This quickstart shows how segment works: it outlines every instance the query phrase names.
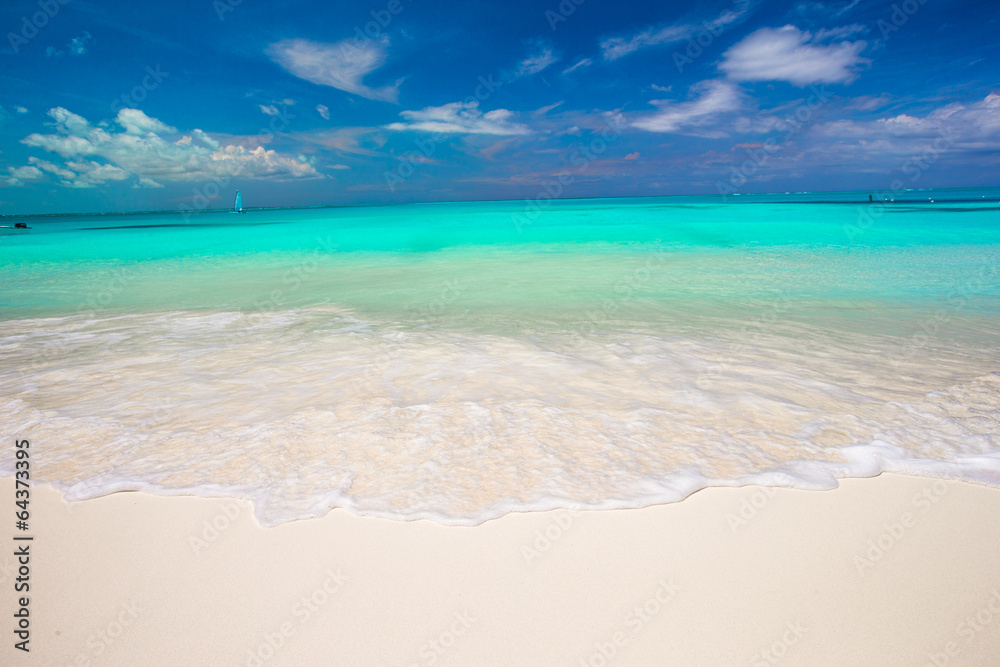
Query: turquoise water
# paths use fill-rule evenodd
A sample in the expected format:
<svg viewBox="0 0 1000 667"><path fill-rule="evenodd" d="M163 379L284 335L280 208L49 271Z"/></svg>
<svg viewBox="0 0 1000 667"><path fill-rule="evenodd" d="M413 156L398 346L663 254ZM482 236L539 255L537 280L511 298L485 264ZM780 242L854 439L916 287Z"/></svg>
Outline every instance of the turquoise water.
<svg viewBox="0 0 1000 667"><path fill-rule="evenodd" d="M35 464L38 476L79 498L128 489L251 497L264 524L318 515L336 506L364 514L471 524L514 510L572 506L629 507L676 500L705 485L757 482L828 489L836 478L888 469L998 483L1000 329L1000 189L897 192L892 201L869 203L864 193L459 203L212 213L42 217L25 219L31 230L0 229L1 315L0 415L6 434L42 438L48 454Z"/></svg>

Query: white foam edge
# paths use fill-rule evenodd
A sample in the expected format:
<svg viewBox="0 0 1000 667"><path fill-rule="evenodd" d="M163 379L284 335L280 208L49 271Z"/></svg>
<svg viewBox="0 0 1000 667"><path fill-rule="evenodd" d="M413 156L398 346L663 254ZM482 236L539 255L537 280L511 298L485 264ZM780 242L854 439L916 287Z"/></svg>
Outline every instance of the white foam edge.
<svg viewBox="0 0 1000 667"><path fill-rule="evenodd" d="M271 493L267 489L246 485L205 484L189 487L167 487L148 480L114 480L106 473L72 484L57 482L38 482L64 492L64 500L71 502L87 500L122 492L140 492L162 496L191 496L209 498L232 498L250 501L254 506L254 515L260 526L267 528L297 520L320 518L334 509L342 509L354 515L402 521L427 520L443 525L473 527L513 512L526 512L634 509L678 502L705 488L756 486L790 488L806 490L832 490L839 486L838 479L875 477L884 472L919 477L960 481L1000 489L1000 452L958 457L950 462L913 457L911 450L875 440L872 444L847 446L841 449L845 462L794 460L775 468L731 479L710 478L693 471L681 472L663 480L647 479L642 483L650 490L627 498L610 498L594 504L555 496L542 497L532 502L500 501L474 516L462 517L431 510L423 510L409 513L370 510L362 507L342 489L350 487L350 478L341 479L341 487L331 490L306 510L272 514L269 510ZM14 471L0 465L0 473L12 477Z"/></svg>

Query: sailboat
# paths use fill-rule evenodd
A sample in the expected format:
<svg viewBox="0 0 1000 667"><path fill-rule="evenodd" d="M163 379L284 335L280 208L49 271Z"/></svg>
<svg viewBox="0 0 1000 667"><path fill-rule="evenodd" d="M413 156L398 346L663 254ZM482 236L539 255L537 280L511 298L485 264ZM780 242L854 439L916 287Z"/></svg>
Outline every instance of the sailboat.
<svg viewBox="0 0 1000 667"><path fill-rule="evenodd" d="M233 212L238 213L243 213L243 206L241 193L237 190L235 201Z"/></svg>

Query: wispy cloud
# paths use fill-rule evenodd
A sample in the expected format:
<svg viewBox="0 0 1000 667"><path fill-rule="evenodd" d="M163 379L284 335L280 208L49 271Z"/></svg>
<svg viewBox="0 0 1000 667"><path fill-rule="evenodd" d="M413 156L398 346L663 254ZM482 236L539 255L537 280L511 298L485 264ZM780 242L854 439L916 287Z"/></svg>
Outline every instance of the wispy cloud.
<svg viewBox="0 0 1000 667"><path fill-rule="evenodd" d="M399 131L407 130L440 133L499 135L520 135L529 134L530 130L522 124L509 122L514 113L505 109L497 109L484 113L480 111L476 101L452 103L437 107L430 107L417 111L404 111L400 114L407 122L398 122L387 125L387 129Z"/></svg>
<svg viewBox="0 0 1000 667"><path fill-rule="evenodd" d="M22 140L23 144L59 155L64 160L61 165L34 157L29 158L29 165L9 169L8 185L19 185L26 180L37 180L48 174L58 178L60 184L67 187L86 188L112 181L121 181L134 178L138 187L159 187L161 181L184 182L238 174L250 178L276 177L283 178L315 177L319 175L310 164L280 155L261 146L251 147L236 145L223 146L197 128L175 139L180 132L137 109L121 109L115 120L122 129L118 132L106 125L94 126L84 118L61 107L49 110L55 134L33 133Z"/></svg>
<svg viewBox="0 0 1000 667"><path fill-rule="evenodd" d="M869 95L856 97L847 104L846 108L852 110L867 111L871 111L879 109L891 103L893 98L889 95L884 93L875 96Z"/></svg>
<svg viewBox="0 0 1000 667"><path fill-rule="evenodd" d="M330 119L329 108L321 104L316 106L316 110L323 119L328 120Z"/></svg>
<svg viewBox="0 0 1000 667"><path fill-rule="evenodd" d="M559 101L559 102L541 107L532 112L532 117L537 117L544 116L548 112L564 104L564 101Z"/></svg>
<svg viewBox="0 0 1000 667"><path fill-rule="evenodd" d="M515 73L515 78L534 75L542 71L559 60L559 56L557 56L552 48L544 45L538 45L532 54L519 63L518 67Z"/></svg>
<svg viewBox="0 0 1000 667"><path fill-rule="evenodd" d="M385 140L383 128L363 127L339 127L335 128L316 130L294 134L293 138L299 141L355 156L380 157L384 155L377 150L384 145Z"/></svg>
<svg viewBox="0 0 1000 667"><path fill-rule="evenodd" d="M657 112L640 117L632 122L633 127L653 132L690 134L713 137L722 136L726 133L711 127L717 123L722 115L739 110L742 105L742 96L735 85L719 80L713 80L696 84L690 91L698 96L689 101L677 102L654 100L650 103L659 108Z"/></svg>
<svg viewBox="0 0 1000 667"><path fill-rule="evenodd" d="M813 39L814 42L821 42L827 40L842 40L857 34L868 33L869 27L862 24L850 24L850 25L821 29L816 32Z"/></svg>
<svg viewBox="0 0 1000 667"><path fill-rule="evenodd" d="M323 43L300 39L283 40L269 46L266 51L273 61L295 76L319 85L328 86L369 99L392 102L397 102L399 82L378 88L372 88L362 83L365 77L382 66L388 57L389 39L383 35L381 39L373 41L364 48L357 48L350 39L334 43Z"/></svg>
<svg viewBox="0 0 1000 667"><path fill-rule="evenodd" d="M819 13L828 15L834 18L841 16L852 9L859 4L861 0L848 0L850 1L829 3L821 2L803 2L796 6L796 12L801 15L807 15L813 13Z"/></svg>
<svg viewBox="0 0 1000 667"><path fill-rule="evenodd" d="M714 18L699 24L688 22L677 22L665 25L648 27L627 37L616 36L603 39L599 44L605 61L613 61L644 48L671 44L685 41L702 31L713 37L726 28L743 20L753 10L753 3L747 1L733 9L727 9Z"/></svg>
<svg viewBox="0 0 1000 667"><path fill-rule="evenodd" d="M280 112L275 105L259 105L260 110L265 114L271 116L279 116Z"/></svg>
<svg viewBox="0 0 1000 667"><path fill-rule="evenodd" d="M562 71L563 75L569 74L578 69L583 67L587 67L592 64L592 60L589 58L582 58L576 62L576 63Z"/></svg>
<svg viewBox="0 0 1000 667"><path fill-rule="evenodd" d="M857 76L857 67L870 61L860 55L868 43L862 40L853 42L845 41L829 44L823 44L819 34L815 36L790 25L779 28L763 28L756 31L726 51L720 69L735 81L786 81L800 87L815 83L851 83ZM845 31L823 31L823 39Z"/></svg>
<svg viewBox="0 0 1000 667"><path fill-rule="evenodd" d="M685 41L692 34L693 26L686 24L680 25L671 25L660 28L648 28L628 38L618 37L609 38L602 41L600 45L604 59L610 61L616 60L624 56L646 47Z"/></svg>
<svg viewBox="0 0 1000 667"><path fill-rule="evenodd" d="M849 3L840 8L835 11L835 16L839 16L849 11L859 4L860 0L851 0Z"/></svg>

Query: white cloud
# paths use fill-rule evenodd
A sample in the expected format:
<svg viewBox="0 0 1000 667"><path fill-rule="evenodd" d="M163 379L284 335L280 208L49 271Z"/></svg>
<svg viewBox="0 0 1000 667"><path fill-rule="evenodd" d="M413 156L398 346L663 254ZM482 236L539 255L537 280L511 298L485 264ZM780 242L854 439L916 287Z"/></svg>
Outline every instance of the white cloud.
<svg viewBox="0 0 1000 667"><path fill-rule="evenodd" d="M408 122L404 123L398 122L387 125L387 129L400 131L407 130L442 133L504 135L522 135L531 133L528 128L520 124L509 122L512 112L505 109L496 109L484 114L478 108L478 101L452 103L437 107L430 107L417 111L404 111L400 113Z"/></svg>
<svg viewBox="0 0 1000 667"><path fill-rule="evenodd" d="M266 51L273 61L295 76L319 85L328 86L369 99L393 102L397 102L399 81L392 85L374 88L364 85L363 78L383 65L387 58L389 41L385 35L381 39L373 41L363 48L358 48L348 39L333 43L323 43L300 39L283 40L269 46Z"/></svg>
<svg viewBox="0 0 1000 667"><path fill-rule="evenodd" d="M323 119L328 120L330 119L329 108L321 104L316 106L316 110Z"/></svg>
<svg viewBox="0 0 1000 667"><path fill-rule="evenodd" d="M206 134L201 130L196 128L192 132L192 136L197 139L202 143L211 148L216 149L220 148L220 143Z"/></svg>
<svg viewBox="0 0 1000 667"><path fill-rule="evenodd" d="M932 138L940 136L949 136L956 142L988 142L995 148L1000 146L1000 93L993 92L983 99L968 106L957 102L940 107L923 116L904 114L863 122L844 120L830 122L817 127L816 131L819 135L843 139L854 138L864 140L903 138Z"/></svg>
<svg viewBox="0 0 1000 667"><path fill-rule="evenodd" d="M580 68L589 66L592 64L592 60L589 58L582 58L571 66L563 70L562 74L566 75Z"/></svg>
<svg viewBox="0 0 1000 667"><path fill-rule="evenodd" d="M19 114L25 114L30 113L28 109L22 106L15 106L15 111Z"/></svg>
<svg viewBox="0 0 1000 667"><path fill-rule="evenodd" d="M117 117L117 122L125 128L126 133L136 135L144 135L148 133L161 134L170 134L178 132L175 128L169 126L154 118L149 117L143 111L136 109L126 108L119 111Z"/></svg>
<svg viewBox="0 0 1000 667"><path fill-rule="evenodd" d="M611 37L601 40L600 47L605 60L612 61L647 47L683 42L703 31L714 37L728 27L741 21L752 9L752 2L746 2L740 7L726 10L713 19L700 24L694 24L685 22L655 27L649 27L629 37Z"/></svg>
<svg viewBox="0 0 1000 667"><path fill-rule="evenodd" d="M800 87L815 83L849 83L855 79L857 66L871 61L860 56L867 43L863 40L852 42L845 41L827 45L821 44L819 39L790 25L779 28L763 28L756 31L725 52L720 67L731 79L738 81L786 81Z"/></svg>
<svg viewBox="0 0 1000 667"><path fill-rule="evenodd" d="M113 164L101 163L92 160L82 161L69 160L65 165L77 173L75 179L63 184L78 188L89 188L111 181L120 181L128 179L130 174Z"/></svg>
<svg viewBox="0 0 1000 667"><path fill-rule="evenodd" d="M89 122L81 116L73 113L61 107L57 107L50 110L48 115L54 119L56 128L61 134L76 135L81 136L91 130Z"/></svg>
<svg viewBox="0 0 1000 667"><path fill-rule="evenodd" d="M533 75L542 71L559 60L559 58L550 47L540 46L535 53L528 57L520 63L514 77L520 77Z"/></svg>
<svg viewBox="0 0 1000 667"><path fill-rule="evenodd" d="M921 177L923 170L978 169L990 174L996 169L996 156L1000 154L1000 93L995 92L972 103L951 103L921 114L897 114L870 121L855 121L844 119L815 125L800 139L804 150L796 155L800 163L808 163L812 169L847 168L858 173L902 174L909 188L923 185L927 179Z"/></svg>
<svg viewBox="0 0 1000 667"><path fill-rule="evenodd" d="M7 180L7 184L13 186L19 185L26 180L36 180L42 178L44 174L40 169L34 166L24 166L20 167L8 167L8 171L11 175Z"/></svg>
<svg viewBox="0 0 1000 667"><path fill-rule="evenodd" d="M697 98L684 102L674 102L662 100L654 100L650 103L659 108L657 112L641 117L631 123L635 127L653 132L693 134L704 136L722 136L722 132L705 128L716 123L722 115L738 110L742 105L742 96L737 87L725 81L715 80L698 83L690 88L692 92L698 94Z"/></svg>
<svg viewBox="0 0 1000 667"><path fill-rule="evenodd" d="M23 139L22 143L54 153L65 159L64 164L58 165L35 157L29 158L30 165L12 173L12 178L19 182L46 172L61 179L61 184L72 187L90 187L110 181L121 181L135 177L140 187L159 187L161 182L205 181L218 177L239 175L246 178L299 178L320 176L311 164L284 156L260 146L221 145L199 128L179 137L176 129L135 109L120 109L115 121L124 129L116 132L111 125L94 126L80 116L60 107L49 110L55 132L50 134L34 133Z"/></svg>
<svg viewBox="0 0 1000 667"><path fill-rule="evenodd" d="M76 177L76 173L72 171L62 168L48 161L32 156L27 159L31 165L33 165L41 170L55 175L65 179L72 179Z"/></svg>
<svg viewBox="0 0 1000 667"><path fill-rule="evenodd" d="M278 116L280 112L275 105L259 105L260 110L265 114L271 116Z"/></svg>

